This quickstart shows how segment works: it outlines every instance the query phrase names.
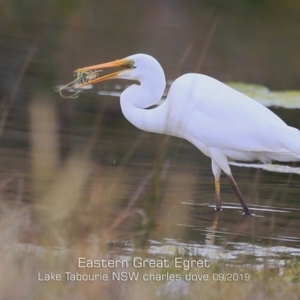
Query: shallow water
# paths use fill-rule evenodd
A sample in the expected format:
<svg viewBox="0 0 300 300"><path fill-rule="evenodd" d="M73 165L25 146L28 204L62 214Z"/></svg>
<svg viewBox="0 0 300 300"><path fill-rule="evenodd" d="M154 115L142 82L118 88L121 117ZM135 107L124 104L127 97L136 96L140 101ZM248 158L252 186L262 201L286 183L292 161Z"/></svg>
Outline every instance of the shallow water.
<svg viewBox="0 0 300 300"><path fill-rule="evenodd" d="M232 166L232 172L254 216L245 216L237 199L226 177L222 177L221 186L223 209L219 214L214 211L214 181L210 165L210 160L197 150L194 146L183 140L143 132L134 128L117 112L108 112L101 119L101 132L94 141L91 158L95 167L100 168L99 185L104 183L101 193L106 194L110 191L103 212L106 216L107 224L111 224L118 213L123 210L133 201L131 212L119 225L118 237L122 250L128 253L134 245L126 245L126 239L129 235L134 237L139 230L144 218L150 218L153 224L152 228L142 228L145 232L150 230L146 236L149 244L149 254L165 255L177 252L192 255L204 255L214 259L220 258L245 264L250 259L255 264L260 265L267 259L278 263L300 255L300 240L298 230L300 224L299 185L299 174L292 173L270 172L261 169L261 165L251 168ZM30 187L32 180L30 173L32 154L29 147L30 141L30 132L24 131L19 127L22 122L24 111L20 110L14 122L8 123L3 135L0 161L2 168L2 194L6 200L32 201L32 191ZM88 105L83 107L76 117L77 125L72 135L71 148L77 148L79 152L84 152L93 134L94 127L84 125L86 120L92 120L91 124L97 119L98 111L91 112ZM112 102L118 106L118 101L113 92L99 97L103 104ZM83 92L82 98L90 96L97 91L93 89ZM298 170L297 164L289 164L282 167ZM134 201L132 199L142 185L141 190ZM11 181L6 184L5 180Z"/></svg>
<svg viewBox="0 0 300 300"><path fill-rule="evenodd" d="M177 251L194 255L204 255L214 258L221 258L243 262L250 257L258 264L263 262L263 259L287 259L300 255L300 240L298 230L300 216L299 197L299 175L270 172L259 169L252 169L232 166L232 171L245 197L250 209L254 216L245 216L237 199L226 177L222 177L221 188L223 202L221 214L215 212L213 176L211 172L209 159L203 156L197 149L185 142L172 139L167 147L171 153L167 155L168 165L163 198L157 213L157 229L152 234L150 252L163 254ZM138 184L148 173L136 170L133 174L129 175L133 184ZM142 168L151 169L151 165L137 163ZM146 196L140 198L140 202L147 201ZM147 139L155 140L155 136L151 135Z"/></svg>

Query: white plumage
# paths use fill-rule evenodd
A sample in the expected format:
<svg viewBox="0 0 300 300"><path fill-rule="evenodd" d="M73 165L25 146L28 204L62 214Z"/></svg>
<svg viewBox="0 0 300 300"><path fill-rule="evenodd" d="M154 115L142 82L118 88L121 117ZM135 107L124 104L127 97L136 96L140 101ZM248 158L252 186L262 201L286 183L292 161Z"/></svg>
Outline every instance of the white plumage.
<svg viewBox="0 0 300 300"><path fill-rule="evenodd" d="M84 68L77 70L78 72L82 71L120 66L126 69L92 80L88 84L96 83L105 80L116 78L126 79L139 81L139 84L133 84L124 91L121 96L121 109L128 121L141 130L157 133L166 134L186 139L212 160L212 169L215 177L216 197L216 209L221 210L220 189L220 176L221 170L227 175L241 203L246 214L251 214L232 176L229 164L230 160L252 161L257 160L267 162L272 160L283 161L300 161L300 131L285 124L278 116L256 101L211 77L200 74L186 74L175 80L170 89L166 100L157 107L150 109L145 109L160 102L166 84L164 72L157 60L147 54L136 54L120 60Z"/></svg>

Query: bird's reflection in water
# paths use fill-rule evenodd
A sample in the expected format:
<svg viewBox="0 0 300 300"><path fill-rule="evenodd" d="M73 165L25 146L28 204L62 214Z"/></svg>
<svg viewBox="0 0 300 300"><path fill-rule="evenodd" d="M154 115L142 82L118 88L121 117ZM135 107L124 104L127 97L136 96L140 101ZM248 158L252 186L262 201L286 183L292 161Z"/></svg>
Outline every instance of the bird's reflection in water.
<svg viewBox="0 0 300 300"><path fill-rule="evenodd" d="M211 246L215 244L215 237L218 226L219 221L220 217L220 211L216 211L213 215L214 217L211 226L207 227L207 231L205 241L206 245L207 245Z"/></svg>

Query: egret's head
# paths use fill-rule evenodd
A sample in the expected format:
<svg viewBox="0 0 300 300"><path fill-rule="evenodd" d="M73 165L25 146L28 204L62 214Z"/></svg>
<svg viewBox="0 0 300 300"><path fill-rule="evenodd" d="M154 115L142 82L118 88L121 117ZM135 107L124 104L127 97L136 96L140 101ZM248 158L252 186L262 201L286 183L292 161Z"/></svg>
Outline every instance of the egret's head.
<svg viewBox="0 0 300 300"><path fill-rule="evenodd" d="M79 70L74 71L78 73L81 72L99 70L106 68L111 68L118 67L122 69L118 71L104 76L96 78L85 83L80 85L76 86L76 88L81 88L87 85L97 83L106 80L118 78L120 79L137 80L142 80L146 76L148 76L152 73L157 75L157 70L163 74L163 71L159 63L152 56L144 54L136 54L127 57L123 59L117 60L110 62L91 66L78 69ZM150 72L155 70L155 68L156 72Z"/></svg>

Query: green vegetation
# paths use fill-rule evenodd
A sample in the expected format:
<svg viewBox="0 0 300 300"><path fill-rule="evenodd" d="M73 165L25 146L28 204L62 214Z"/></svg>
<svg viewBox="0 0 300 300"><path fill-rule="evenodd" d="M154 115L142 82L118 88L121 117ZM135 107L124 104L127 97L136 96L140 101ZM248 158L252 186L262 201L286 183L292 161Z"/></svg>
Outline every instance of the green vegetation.
<svg viewBox="0 0 300 300"><path fill-rule="evenodd" d="M239 83L235 82L229 82L228 85L237 90L245 94L261 103L266 106L274 106L292 109L300 108L300 91L271 91L266 87L260 85L254 84L248 84L240 82Z"/></svg>

